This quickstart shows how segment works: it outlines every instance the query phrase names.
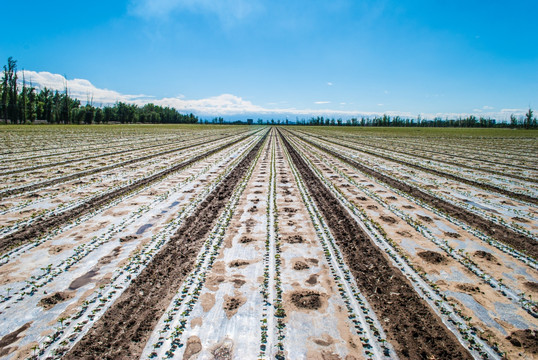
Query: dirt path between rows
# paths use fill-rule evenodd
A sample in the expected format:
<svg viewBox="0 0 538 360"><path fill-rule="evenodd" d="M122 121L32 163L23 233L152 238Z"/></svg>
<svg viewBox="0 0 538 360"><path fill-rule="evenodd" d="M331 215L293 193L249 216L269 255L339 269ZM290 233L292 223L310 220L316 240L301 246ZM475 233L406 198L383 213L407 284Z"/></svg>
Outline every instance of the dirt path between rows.
<svg viewBox="0 0 538 360"><path fill-rule="evenodd" d="M82 177L117 168L126 166L135 163L151 159L160 156L176 152L207 143L207 141L203 141L201 142L180 147L145 156L114 164L84 171L58 178L14 189L7 190L0 193L0 199L13 195L35 190L45 187L68 181ZM222 137L212 140L212 142L221 140L227 137Z"/></svg>
<svg viewBox="0 0 538 360"><path fill-rule="evenodd" d="M321 139L327 142L332 143L347 148L391 161L423 171L447 178L473 186L475 186L490 191L502 194L517 199L534 204L538 204L538 198L527 195L514 192L491 185L482 183L461 177L448 173L443 172L433 169L410 163L405 161L392 158L391 157L363 149L359 149L352 146L346 145L309 134L310 135ZM301 137L301 139L310 143L309 141Z"/></svg>
<svg viewBox="0 0 538 360"><path fill-rule="evenodd" d="M208 196L184 222L176 233L118 299L104 314L64 358L69 359L124 359L139 358L151 334L162 315L182 284L183 280L194 268L196 258L214 223L228 202L236 186L244 176L265 140L266 134L246 156Z"/></svg>
<svg viewBox="0 0 538 360"><path fill-rule="evenodd" d="M146 186L186 167L191 164L231 146L245 139L251 135L247 135L196 157L183 162L146 178L138 180L127 186L91 199L88 201L74 208L57 215L41 219L23 228L0 239L0 256L12 249L30 241L43 234L91 211L103 206L117 198L125 195L142 187Z"/></svg>
<svg viewBox="0 0 538 360"><path fill-rule="evenodd" d="M444 212L449 215L466 223L473 227L478 229L494 239L506 244L519 251L526 254L534 259L538 259L538 242L524 235L503 226L481 217L467 210L431 195L424 192L403 182L382 174L357 162L339 154L320 145L298 136L304 141L324 151L356 168L360 171L370 175L380 181L406 193Z"/></svg>
<svg viewBox="0 0 538 360"><path fill-rule="evenodd" d="M455 336L443 324L441 320L418 294L400 271L391 265L390 261L361 228L341 204L329 191L285 138L282 139L316 204L322 213L332 233L344 255L346 262L353 274L361 293L365 296L380 320L389 340L393 345L400 358L417 359L472 359L471 355L459 342Z"/></svg>

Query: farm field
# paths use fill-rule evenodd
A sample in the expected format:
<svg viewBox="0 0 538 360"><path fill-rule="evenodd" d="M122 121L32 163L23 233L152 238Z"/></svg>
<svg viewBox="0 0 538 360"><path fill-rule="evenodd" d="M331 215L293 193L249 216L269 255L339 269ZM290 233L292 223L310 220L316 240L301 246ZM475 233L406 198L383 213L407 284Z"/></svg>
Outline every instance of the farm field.
<svg viewBox="0 0 538 360"><path fill-rule="evenodd" d="M7 359L134 359L537 359L538 346L538 131L460 129L311 127L118 125L114 126L13 126L0 128L0 357Z"/></svg>

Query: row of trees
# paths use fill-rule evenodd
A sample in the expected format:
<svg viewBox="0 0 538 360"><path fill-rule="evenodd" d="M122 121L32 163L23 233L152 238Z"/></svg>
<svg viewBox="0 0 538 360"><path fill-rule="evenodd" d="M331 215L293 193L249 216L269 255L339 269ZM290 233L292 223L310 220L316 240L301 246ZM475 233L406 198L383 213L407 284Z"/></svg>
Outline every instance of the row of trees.
<svg viewBox="0 0 538 360"><path fill-rule="evenodd" d="M432 120L422 119L419 115L416 119L410 118L403 118L399 116L392 117L388 115L378 116L373 117L352 118L345 121L341 119L318 117L313 117L309 119L297 120L297 124L302 125L331 126L357 126L410 127L480 127L484 128L503 127L519 128L534 129L538 128L538 121L534 114L533 110L529 108L524 117L518 117L511 115L509 123L503 122L498 122L494 119L481 117L477 118L474 114L464 118L452 119L437 117Z"/></svg>
<svg viewBox="0 0 538 360"><path fill-rule="evenodd" d="M198 123L198 118L192 114L185 115L180 113L174 108L158 106L153 104L147 104L141 107L133 104L118 102L111 106L98 107L93 105L91 100L85 106L77 99L70 97L67 86L63 92L55 91L45 88L38 90L24 79L20 88L17 72L17 63L11 56L4 68L2 80L0 84L0 117L5 123L19 124L32 123L38 120L44 120L50 123L62 124L127 123Z"/></svg>

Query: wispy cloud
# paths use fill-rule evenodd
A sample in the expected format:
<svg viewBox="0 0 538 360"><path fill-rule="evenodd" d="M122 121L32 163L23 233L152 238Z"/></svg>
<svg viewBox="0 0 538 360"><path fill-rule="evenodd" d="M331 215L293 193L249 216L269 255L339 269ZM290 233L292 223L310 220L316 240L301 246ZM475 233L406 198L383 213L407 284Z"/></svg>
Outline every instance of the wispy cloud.
<svg viewBox="0 0 538 360"><path fill-rule="evenodd" d="M200 116L239 116L243 115L280 117L291 116L305 117L316 116L324 116L348 118L353 117L387 115L413 118L417 115L409 112L395 110L379 111L320 109L300 109L285 107L267 108L253 103L233 94L225 94L199 99L188 99L181 95L158 99L152 96L142 94L136 95L123 94L113 90L98 88L86 79L67 79L61 75L48 72L39 72L24 70L24 76L27 82L40 89L46 87L52 90L63 91L67 85L70 96L80 99L84 103L91 98L95 104L108 105L118 102L132 103L141 106L148 103L153 103L157 105L173 107L184 113L193 113ZM504 108L497 112L484 112L485 107L471 113L421 113L422 118L446 117L453 118L464 117L472 114L506 120L512 114L521 117L528 110ZM315 105L331 104L331 101L315 101ZM18 75L22 79L22 70ZM279 103L271 103L268 105L275 105ZM339 105L346 105L342 101ZM285 102L280 102L282 107ZM377 106L384 106L382 103Z"/></svg>
<svg viewBox="0 0 538 360"><path fill-rule="evenodd" d="M258 12L263 8L260 0L131 0L130 7L130 14L144 18L167 18L174 13L189 12L215 15L224 23L229 24L235 21L243 19L252 14Z"/></svg>
<svg viewBox="0 0 538 360"><path fill-rule="evenodd" d="M333 86L333 83L331 82L327 82L328 87L329 86Z"/></svg>

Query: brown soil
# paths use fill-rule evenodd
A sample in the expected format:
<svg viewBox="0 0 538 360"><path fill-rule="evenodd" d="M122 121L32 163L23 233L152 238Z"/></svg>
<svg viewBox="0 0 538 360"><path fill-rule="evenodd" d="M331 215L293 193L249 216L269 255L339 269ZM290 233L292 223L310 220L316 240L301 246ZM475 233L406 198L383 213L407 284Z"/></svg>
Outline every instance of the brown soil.
<svg viewBox="0 0 538 360"><path fill-rule="evenodd" d="M199 353L202 349L201 341L200 341L199 337L195 336L192 336L188 338L186 348L183 356L183 360L188 360L195 355Z"/></svg>
<svg viewBox="0 0 538 360"><path fill-rule="evenodd" d="M302 243L304 243L305 242L303 237L300 235L294 235L285 239L285 241L291 244Z"/></svg>
<svg viewBox="0 0 538 360"><path fill-rule="evenodd" d="M177 232L135 279L116 301L90 329L86 335L65 355L64 359L96 358L103 359L138 358L158 321L188 274L193 270L196 258L215 221L226 205L236 186L245 174L265 140L265 135L247 155L222 181L184 222Z"/></svg>
<svg viewBox="0 0 538 360"><path fill-rule="evenodd" d="M456 287L460 290L465 292L468 293L482 293L482 292L478 286L476 286L469 284L458 284Z"/></svg>
<svg viewBox="0 0 538 360"><path fill-rule="evenodd" d="M535 330L527 329L525 330L518 330L511 333L506 339L510 341L515 347L519 347L523 348L527 352L534 354L538 354L538 332Z"/></svg>
<svg viewBox="0 0 538 360"><path fill-rule="evenodd" d="M354 160L349 159L334 151L325 148L306 139L300 138L304 141L322 150L351 165L359 170L376 178L377 179L422 201L482 231L493 238L512 247L517 250L525 253L535 259L538 259L538 242L522 234L516 232L508 228L481 217L467 210L436 197L418 189L401 181L382 174ZM495 188L490 190L516 198L538 204L538 199L526 197L519 194L506 191L502 189ZM441 173L437 174L449 178L454 178L448 174ZM474 186L484 187L484 184L472 182ZM467 179L457 178L457 180L468 183Z"/></svg>
<svg viewBox="0 0 538 360"><path fill-rule="evenodd" d="M418 218L427 223L431 223L433 222L432 218L428 217L430 216L417 215L418 217Z"/></svg>
<svg viewBox="0 0 538 360"><path fill-rule="evenodd" d="M427 251L422 251L417 253L418 257L419 256L426 261L433 264L438 264L447 263L447 260L445 256L437 252L426 250Z"/></svg>
<svg viewBox="0 0 538 360"><path fill-rule="evenodd" d="M306 283L312 286L317 284L318 280L318 275L316 274L312 274L306 281Z"/></svg>
<svg viewBox="0 0 538 360"><path fill-rule="evenodd" d="M243 244L252 243L250 242L256 241L253 238L245 236L244 236L240 238L239 242Z"/></svg>
<svg viewBox="0 0 538 360"><path fill-rule="evenodd" d="M312 291L299 291L291 294L291 300L293 304L299 308L318 310L322 305L321 296L318 292Z"/></svg>
<svg viewBox="0 0 538 360"><path fill-rule="evenodd" d="M479 250L477 251L475 251L474 256L490 261L495 262L493 261L497 261L496 257L494 256L490 253L485 251Z"/></svg>
<svg viewBox="0 0 538 360"><path fill-rule="evenodd" d="M40 306L47 310L53 307L57 304L65 301L73 297L73 294L66 292L57 292L53 294L52 294L41 299L38 304Z"/></svg>
<svg viewBox="0 0 538 360"><path fill-rule="evenodd" d="M538 284L537 282L533 282L528 281L523 283L523 285L528 289L532 291L538 292Z"/></svg>
<svg viewBox="0 0 538 360"><path fill-rule="evenodd" d="M472 357L429 306L414 290L412 286L399 270L391 265L385 254L379 249L340 203L323 184L284 137L284 142L309 191L328 224L361 291L375 311L379 319L383 319L384 329L400 358L423 359L431 358L448 359L472 359Z"/></svg>
<svg viewBox="0 0 538 360"><path fill-rule="evenodd" d="M385 222L389 224L394 224L398 222L396 219L390 216L383 215L379 218Z"/></svg>
<svg viewBox="0 0 538 360"><path fill-rule="evenodd" d="M237 313L238 309L246 302L246 298L239 296L228 297L226 294L224 297L225 302L224 303L223 308L225 311L228 319L230 318Z"/></svg>
<svg viewBox="0 0 538 360"><path fill-rule="evenodd" d="M458 233L454 232L444 232L444 235L452 238L459 238L462 236Z"/></svg>
<svg viewBox="0 0 538 360"><path fill-rule="evenodd" d="M235 260L231 262L230 262L229 266L232 267L241 267L246 266L250 264L250 261L244 260Z"/></svg>
<svg viewBox="0 0 538 360"><path fill-rule="evenodd" d="M172 167L145 178L135 181L129 185L116 190L91 199L84 203L72 209L56 215L38 220L31 224L1 239L0 240L0 255L5 253L11 249L30 241L43 234L91 211L95 209L103 206L115 199L135 190L153 183L198 161L245 139L247 136L241 138L176 165ZM112 168L116 168L119 165L113 165ZM140 158L135 160L138 161L144 158Z"/></svg>
<svg viewBox="0 0 538 360"><path fill-rule="evenodd" d="M375 205L367 205L366 208L370 210L374 210L379 208Z"/></svg>
<svg viewBox="0 0 538 360"><path fill-rule="evenodd" d="M28 329L32 323L33 322L28 322L16 330L6 335L0 339L0 356L5 356L9 354L12 350L9 346L19 340L19 335Z"/></svg>
<svg viewBox="0 0 538 360"><path fill-rule="evenodd" d="M293 269L296 270L302 270L309 269L309 267L305 262L301 261L297 261L293 266Z"/></svg>

